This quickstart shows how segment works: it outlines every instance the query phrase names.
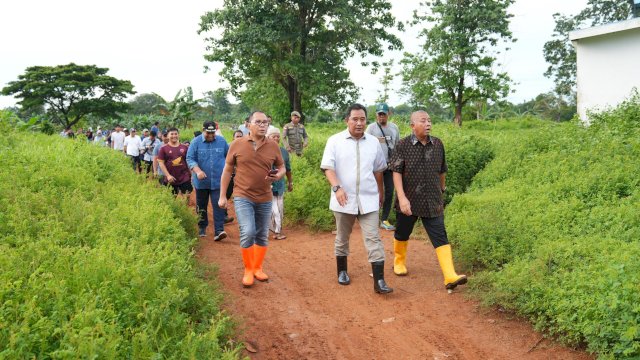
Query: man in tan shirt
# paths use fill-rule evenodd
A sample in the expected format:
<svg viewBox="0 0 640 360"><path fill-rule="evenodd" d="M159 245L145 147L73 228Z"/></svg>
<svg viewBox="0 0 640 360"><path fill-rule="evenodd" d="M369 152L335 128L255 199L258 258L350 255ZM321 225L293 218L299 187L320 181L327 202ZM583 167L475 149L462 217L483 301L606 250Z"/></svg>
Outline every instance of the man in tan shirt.
<svg viewBox="0 0 640 360"><path fill-rule="evenodd" d="M250 287L256 278L260 281L267 281L268 277L262 270L262 264L268 247L268 231L271 218L272 200L271 184L283 177L286 171L278 144L266 138L269 122L266 115L262 112L253 112L249 118L249 126L250 134L231 142L221 180L220 197L218 203L221 208L226 209L227 200L225 195L235 166L234 189L234 203L240 231L240 242L245 269L242 282L245 287ZM274 166L277 170L271 171Z"/></svg>

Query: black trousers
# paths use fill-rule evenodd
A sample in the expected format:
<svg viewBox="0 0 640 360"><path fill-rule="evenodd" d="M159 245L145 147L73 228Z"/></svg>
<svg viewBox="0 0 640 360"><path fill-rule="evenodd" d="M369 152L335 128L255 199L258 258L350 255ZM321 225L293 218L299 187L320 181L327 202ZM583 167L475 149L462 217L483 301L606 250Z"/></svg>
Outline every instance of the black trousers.
<svg viewBox="0 0 640 360"><path fill-rule="evenodd" d="M384 200L383 204L381 221L384 221L388 219L391 209L393 202L394 185L393 180L393 171L389 170L383 171Z"/></svg>
<svg viewBox="0 0 640 360"><path fill-rule="evenodd" d="M432 218L426 217L422 217L420 218L425 229L434 248L449 244L444 221L444 215ZM394 234L395 240L404 241L408 240L413 230L415 224L419 217L417 216L408 216L399 211L396 213L396 229Z"/></svg>

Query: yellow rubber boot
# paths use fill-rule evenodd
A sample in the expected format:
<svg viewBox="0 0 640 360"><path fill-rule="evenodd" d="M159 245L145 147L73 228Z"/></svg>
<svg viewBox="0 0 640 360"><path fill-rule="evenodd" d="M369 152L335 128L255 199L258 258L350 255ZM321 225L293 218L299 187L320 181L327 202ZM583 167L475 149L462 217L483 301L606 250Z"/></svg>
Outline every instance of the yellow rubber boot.
<svg viewBox="0 0 640 360"><path fill-rule="evenodd" d="M401 241L394 239L394 263L393 270L395 274L399 276L403 276L407 274L406 261L406 256L408 244L408 240L406 241Z"/></svg>
<svg viewBox="0 0 640 360"><path fill-rule="evenodd" d="M444 276L444 282L445 286L448 290L452 290L459 285L465 284L467 281L466 275L458 275L455 271L452 258L451 245L447 244L436 248L436 254L442 271Z"/></svg>
<svg viewBox="0 0 640 360"><path fill-rule="evenodd" d="M263 261L267 251L267 247L259 246L254 244L254 261L253 272L256 279L260 281L266 281L270 278L262 270Z"/></svg>
<svg viewBox="0 0 640 360"><path fill-rule="evenodd" d="M241 248L244 267L244 274L242 279L242 283L244 287L249 287L253 285L254 281L253 263L254 259L254 250L252 246L248 248Z"/></svg>

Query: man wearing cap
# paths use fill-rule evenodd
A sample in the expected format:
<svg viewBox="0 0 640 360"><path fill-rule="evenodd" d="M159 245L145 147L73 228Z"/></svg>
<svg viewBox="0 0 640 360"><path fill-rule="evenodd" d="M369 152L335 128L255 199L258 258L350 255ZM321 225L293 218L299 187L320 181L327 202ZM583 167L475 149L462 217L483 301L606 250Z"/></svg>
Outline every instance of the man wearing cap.
<svg viewBox="0 0 640 360"><path fill-rule="evenodd" d="M129 136L125 137L124 143L124 147L123 151L131 160L134 171L141 173L140 153L142 146L140 137L136 133L136 128L131 128Z"/></svg>
<svg viewBox="0 0 640 360"><path fill-rule="evenodd" d="M303 148L308 146L308 138L306 130L303 124L300 123L301 115L298 111L292 111L291 114L291 122L287 124L283 127L283 142L286 149L289 153L294 152L299 156L301 156L303 152Z"/></svg>
<svg viewBox="0 0 640 360"><path fill-rule="evenodd" d="M280 149L276 142L267 139L266 134L269 123L265 113L261 112L255 112L249 116L249 135L237 139L232 142L227 156L221 183L220 197L218 203L220 208L226 209L227 205L226 191L229 184L234 167L236 171L234 182L234 203L240 231L240 241L244 270L242 284L246 287L252 286L255 280L266 281L270 278L263 272L262 265L267 251L269 226L272 209L272 184L282 178L286 172Z"/></svg>
<svg viewBox="0 0 640 360"><path fill-rule="evenodd" d="M396 124L389 121L390 113L389 106L385 103L380 103L376 105L376 122L371 124L367 128L366 133L373 135L377 138L383 151L388 165L393 151L399 140L400 131ZM384 200L381 217L381 227L386 230L395 230L395 228L388 220L391 208L394 190L393 173L388 167L383 173L384 196Z"/></svg>
<svg viewBox="0 0 640 360"><path fill-rule="evenodd" d="M331 186L330 208L333 212L336 222L337 232L335 242L335 252L337 264L338 283L342 285L351 284L347 269L347 258L349 254L349 240L356 218L360 225L365 246L368 252L368 261L371 263L374 281L374 292L383 294L390 293L393 289L388 287L384 279L384 267L385 253L378 226L380 204L382 200L382 172L388 167L377 138L365 133L367 117L366 108L360 104L353 104L347 110L345 117L347 129L331 137L327 140L320 166Z"/></svg>
<svg viewBox="0 0 640 360"><path fill-rule="evenodd" d="M143 133L140 140L145 141L143 140L149 137L149 130L145 128L144 130L143 128Z"/></svg>
<svg viewBox="0 0 640 360"><path fill-rule="evenodd" d="M152 175L153 165L153 152L156 146L162 142L157 138L157 134L154 130L149 133L149 136L144 138L141 145L143 153L143 160L146 166L146 175L149 176L150 172Z"/></svg>
<svg viewBox="0 0 640 360"><path fill-rule="evenodd" d="M229 147L224 137L216 135L216 127L214 122L210 121L206 121L203 125L203 133L191 141L187 154L187 163L193 174L192 178L196 191L196 207L199 217L199 236L205 237L208 224L208 214L207 210L210 198L213 206L214 234L214 241L219 241L227 237L224 227L224 223L225 215L224 211L215 205L216 201L220 196L220 181Z"/></svg>
<svg viewBox="0 0 640 360"><path fill-rule="evenodd" d="M431 129L431 120L429 114L425 111L416 111L411 114L410 123L412 134L402 139L398 143L391 160L391 164L397 196L396 203L397 224L394 236L394 273L398 275L407 275L406 258L408 240L414 228L415 222L420 219L435 250L444 278L444 283L447 290L453 290L456 286L467 283L467 277L456 273L453 265L451 247L448 241L444 220L444 200L443 195L446 189L445 183L447 168L444 145L441 140L430 135Z"/></svg>

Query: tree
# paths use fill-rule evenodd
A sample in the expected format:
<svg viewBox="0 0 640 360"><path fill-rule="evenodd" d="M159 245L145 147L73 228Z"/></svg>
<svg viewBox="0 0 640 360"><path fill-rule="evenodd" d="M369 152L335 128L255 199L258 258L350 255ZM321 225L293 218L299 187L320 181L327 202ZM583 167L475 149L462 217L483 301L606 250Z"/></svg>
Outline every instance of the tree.
<svg viewBox="0 0 640 360"><path fill-rule="evenodd" d="M154 114L158 112L158 107L163 104L166 104L166 101L159 95L155 93L145 93L136 96L135 98L129 101L130 109L129 113L136 115L150 114Z"/></svg>
<svg viewBox="0 0 640 360"><path fill-rule="evenodd" d="M546 61L550 64L544 75L554 79L556 92L562 96L575 97L576 75L576 52L569 39L569 32L587 26L594 26L627 19L632 15L630 3L633 0L589 0L586 8L574 16L567 16L557 13L553 15L556 25L551 40L545 43L543 53Z"/></svg>
<svg viewBox="0 0 640 360"><path fill-rule="evenodd" d="M198 102L201 101L193 98L193 91L191 87L184 88L184 90L180 89L175 96L173 101L167 104L159 104L158 107L162 114L169 116L175 126L180 126L184 128L191 127L191 121L193 120L195 112L200 109Z"/></svg>
<svg viewBox="0 0 640 360"><path fill-rule="evenodd" d="M496 101L508 95L510 80L506 73L493 71L496 64L496 56L499 52L496 47L501 40L505 42L514 41L508 27L511 15L506 12L507 8L515 0L436 0L422 4L432 11L423 15L414 12L414 25L426 21L432 26L421 31L420 37L425 39L422 54L405 54L403 61L403 81L405 92L410 94L414 103L421 104L432 102L444 102L454 108L454 123L461 127L462 121L462 109L468 102L492 100Z"/></svg>
<svg viewBox="0 0 640 360"><path fill-rule="evenodd" d="M42 66L35 66L27 68L24 74L19 76L17 81L10 82L2 90L2 95L12 95L22 99L19 103L25 110L45 106L48 114L52 122L62 125L66 128L70 128L77 123L85 116L91 114L104 117L117 117L119 112L125 112L129 106L123 101L128 95L135 94L131 82L106 75L108 68L100 68L94 65L78 65L71 63L54 67Z"/></svg>
<svg viewBox="0 0 640 360"><path fill-rule="evenodd" d="M384 73L381 79L380 83L384 89L382 91L378 91L379 95L377 101L378 102L382 102L386 103L389 99L389 92L391 83L395 77L397 75L392 73L391 72L394 61L394 59L382 63Z"/></svg>
<svg viewBox="0 0 640 360"><path fill-rule="evenodd" d="M223 115L229 115L231 111L231 105L228 99L228 95L229 91L226 89L215 89L217 90L205 92L203 97L202 102L207 105L211 116L215 116L219 118Z"/></svg>
<svg viewBox="0 0 640 360"><path fill-rule="evenodd" d="M356 54L381 56L385 48L391 50L401 48L401 41L387 30L395 27L402 28L390 12L391 4L386 0L368 0L364 1L348 0L254 0L241 1L225 0L223 8L205 14L201 19L199 34L216 29L222 30L221 36L207 38L209 53L204 56L208 61L224 63L221 74L230 84L235 96L241 97L237 92L245 86L249 87L252 83L262 86L262 81L269 81L283 89L289 104L288 112L295 110L303 113L303 98L311 104L322 104L340 107L356 97L357 89L349 79L349 72L345 67L345 61ZM379 64L372 62L374 68Z"/></svg>

